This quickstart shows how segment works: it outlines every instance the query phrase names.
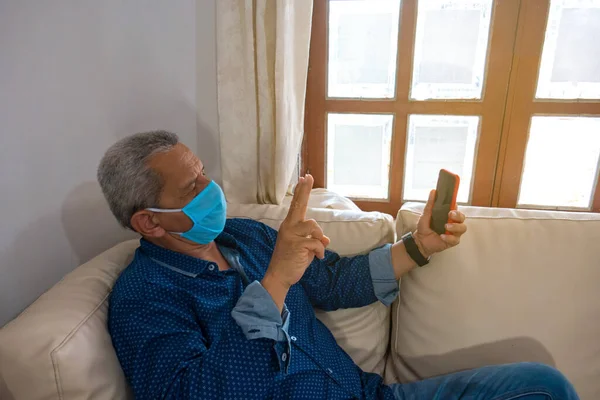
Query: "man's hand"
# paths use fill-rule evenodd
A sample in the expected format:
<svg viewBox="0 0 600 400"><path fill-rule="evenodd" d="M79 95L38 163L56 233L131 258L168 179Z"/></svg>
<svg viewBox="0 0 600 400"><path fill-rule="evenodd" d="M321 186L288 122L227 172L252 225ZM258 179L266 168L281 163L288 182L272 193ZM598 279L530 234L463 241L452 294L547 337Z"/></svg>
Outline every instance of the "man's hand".
<svg viewBox="0 0 600 400"><path fill-rule="evenodd" d="M295 189L294 194L287 217L282 223L278 233L276 245L267 271L261 283L270 294L281 311L288 289L300 280L307 268L315 257L324 258L326 247L329 243L329 238L325 236L321 228L315 220L305 220L310 193L314 182L312 175L307 175L300 179Z"/></svg>
<svg viewBox="0 0 600 400"><path fill-rule="evenodd" d="M417 225L417 229L413 235L416 243L423 256L428 257L435 253L442 251L459 244L461 236L468 230L464 223L465 219L464 214L459 211L450 211L449 216L450 223L446 224L446 229L451 235L443 234L439 235L430 228L430 224L432 216L432 212L436 195L436 191L432 190L426 205Z"/></svg>

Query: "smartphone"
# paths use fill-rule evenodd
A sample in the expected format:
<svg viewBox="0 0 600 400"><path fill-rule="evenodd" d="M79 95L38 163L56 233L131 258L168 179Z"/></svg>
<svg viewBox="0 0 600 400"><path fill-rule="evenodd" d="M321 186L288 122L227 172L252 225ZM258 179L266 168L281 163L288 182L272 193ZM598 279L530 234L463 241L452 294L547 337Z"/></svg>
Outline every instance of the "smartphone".
<svg viewBox="0 0 600 400"><path fill-rule="evenodd" d="M436 196L433 208L431 223L432 230L439 234L450 234L445 230L445 225L449 220L449 211L457 209L456 200L460 182L459 176L444 169L441 169L439 173L436 190Z"/></svg>

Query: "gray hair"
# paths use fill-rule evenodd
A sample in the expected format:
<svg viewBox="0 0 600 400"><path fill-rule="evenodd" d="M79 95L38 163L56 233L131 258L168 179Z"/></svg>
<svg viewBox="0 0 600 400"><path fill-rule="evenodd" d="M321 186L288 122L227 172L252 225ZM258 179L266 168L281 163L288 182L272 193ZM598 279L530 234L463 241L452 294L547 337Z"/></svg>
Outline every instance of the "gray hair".
<svg viewBox="0 0 600 400"><path fill-rule="evenodd" d="M119 140L108 149L100 162L97 173L97 178L111 210L118 221L122 226L133 230L131 223L131 218L137 211L157 206L162 191L163 183L160 175L149 167L148 162L150 157L158 153L169 151L179 142L178 136L171 132L159 130L155 131L137 133Z"/></svg>

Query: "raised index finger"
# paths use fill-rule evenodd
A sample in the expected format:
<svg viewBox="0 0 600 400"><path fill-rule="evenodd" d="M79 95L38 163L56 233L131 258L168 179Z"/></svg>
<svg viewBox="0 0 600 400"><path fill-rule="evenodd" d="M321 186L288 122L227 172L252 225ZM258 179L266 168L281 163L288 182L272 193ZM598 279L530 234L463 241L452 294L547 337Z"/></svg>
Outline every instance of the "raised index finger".
<svg viewBox="0 0 600 400"><path fill-rule="evenodd" d="M293 222L300 222L305 220L305 219L309 197L314 183L313 177L308 173L303 179L301 178L295 189L293 197L287 217L287 219Z"/></svg>

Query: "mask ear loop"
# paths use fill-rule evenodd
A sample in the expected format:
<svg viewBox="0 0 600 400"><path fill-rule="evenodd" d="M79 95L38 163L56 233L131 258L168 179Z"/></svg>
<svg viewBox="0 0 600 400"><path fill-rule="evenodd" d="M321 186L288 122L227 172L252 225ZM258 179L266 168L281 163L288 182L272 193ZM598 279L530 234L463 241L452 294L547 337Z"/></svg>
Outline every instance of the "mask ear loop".
<svg viewBox="0 0 600 400"><path fill-rule="evenodd" d="M172 213L181 212L184 210L182 209L170 209L150 208L146 208L145 210L154 212L163 213ZM183 232L170 232L168 233L175 234L181 236L185 233Z"/></svg>
<svg viewBox="0 0 600 400"><path fill-rule="evenodd" d="M147 211L149 211L163 213L171 213L182 212L182 209L169 209L151 208L146 208Z"/></svg>

